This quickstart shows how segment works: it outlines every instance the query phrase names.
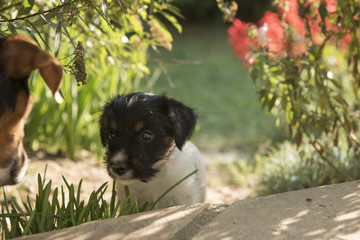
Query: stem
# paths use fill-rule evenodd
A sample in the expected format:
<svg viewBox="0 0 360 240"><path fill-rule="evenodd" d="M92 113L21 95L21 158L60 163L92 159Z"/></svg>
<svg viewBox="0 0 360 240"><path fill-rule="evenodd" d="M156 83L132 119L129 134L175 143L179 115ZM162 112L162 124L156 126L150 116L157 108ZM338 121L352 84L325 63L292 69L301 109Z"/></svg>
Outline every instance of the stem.
<svg viewBox="0 0 360 240"><path fill-rule="evenodd" d="M33 17L48 13L53 11L64 7L70 4L71 2L66 2L53 8L42 12L38 12L27 16L11 19L5 20L0 20L0 24L2 22L13 22L21 20L24 20ZM74 0L73 2L76 2L80 0ZM0 12L0 16L2 15Z"/></svg>
<svg viewBox="0 0 360 240"><path fill-rule="evenodd" d="M343 173L332 163L324 156L320 148L320 151L317 146L316 148L316 139L312 141L311 138L310 134L306 131L303 131L307 136L309 139L309 141L322 160L332 169L340 176L346 181L352 180L353 179L349 178Z"/></svg>

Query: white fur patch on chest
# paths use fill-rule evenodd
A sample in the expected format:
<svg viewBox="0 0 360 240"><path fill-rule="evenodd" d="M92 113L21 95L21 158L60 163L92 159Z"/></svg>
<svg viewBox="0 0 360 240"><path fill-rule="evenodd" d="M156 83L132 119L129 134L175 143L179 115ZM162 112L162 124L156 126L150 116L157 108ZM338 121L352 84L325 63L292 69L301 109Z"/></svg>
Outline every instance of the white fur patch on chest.
<svg viewBox="0 0 360 240"><path fill-rule="evenodd" d="M163 193L178 182L184 177L190 173L198 169L196 173L181 183L169 192L158 204L157 208L163 208L171 206L187 204L186 205L204 201L206 188L205 167L202 157L199 151L191 142L187 142L181 151L176 148L170 155L168 160L161 166L160 170L152 180L146 183L136 180L124 182L120 180L116 180L118 196L122 203L126 198L124 190L124 185L128 185L130 192L133 192L132 197L138 200L153 202L157 200Z"/></svg>

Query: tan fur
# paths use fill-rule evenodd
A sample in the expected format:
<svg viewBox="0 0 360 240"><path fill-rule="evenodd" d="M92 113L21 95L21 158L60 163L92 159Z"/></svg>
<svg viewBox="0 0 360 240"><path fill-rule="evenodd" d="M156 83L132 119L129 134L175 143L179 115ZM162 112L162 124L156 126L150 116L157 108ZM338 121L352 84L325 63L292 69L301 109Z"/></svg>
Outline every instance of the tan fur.
<svg viewBox="0 0 360 240"><path fill-rule="evenodd" d="M43 50L32 40L26 37L19 35L13 35L2 40L2 49L0 59L0 64L4 64L5 73L2 73L5 79L10 78L16 81L25 81L29 74L35 69L39 69L41 76L52 92L56 101L61 103L61 96L59 91L63 76L62 67L59 61ZM19 181L25 173L27 157L22 142L24 135L24 125L27 118L31 111L33 102L33 97L27 93L25 89L20 91L17 97L15 109L8 108L0 117L0 186L11 182L15 183ZM20 169L19 176L11 176L11 166ZM16 178L9 180L10 176ZM15 164L14 159L18 159Z"/></svg>
<svg viewBox="0 0 360 240"><path fill-rule="evenodd" d="M144 122L140 121L136 123L134 128L135 132L137 132L141 131L144 126Z"/></svg>
<svg viewBox="0 0 360 240"><path fill-rule="evenodd" d="M116 131L118 128L117 123L115 121L111 121L111 123L110 123L113 131L114 129Z"/></svg>
<svg viewBox="0 0 360 240"><path fill-rule="evenodd" d="M63 72L62 67L59 61L46 52L41 49L34 41L24 36L18 35L13 35L5 39L4 48L2 52L3 56L0 56L4 59L6 59L5 66L7 76L19 79L28 76L33 69L38 69L42 77L52 92L55 97L58 92L62 82Z"/></svg>

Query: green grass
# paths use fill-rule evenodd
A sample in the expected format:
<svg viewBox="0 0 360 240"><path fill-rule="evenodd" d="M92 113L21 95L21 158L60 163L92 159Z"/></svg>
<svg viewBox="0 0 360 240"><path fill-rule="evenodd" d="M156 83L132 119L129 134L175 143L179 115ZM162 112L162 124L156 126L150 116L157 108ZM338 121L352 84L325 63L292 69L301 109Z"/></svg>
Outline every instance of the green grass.
<svg viewBox="0 0 360 240"><path fill-rule="evenodd" d="M248 77L248 71L242 67L241 61L235 57L227 40L227 27L224 23L220 25L184 25L182 34L174 34L173 51L169 52L162 50L160 54L153 52L151 56L151 68L153 72L163 67L168 72L161 74L159 78L154 77L147 82L140 84L139 91L152 91L157 94L164 92L173 97L196 109L199 117L200 130L193 140L202 148L215 149L225 151L235 149L246 155L252 156L258 149L261 144L267 141L278 142L282 141L286 135L284 129L275 127L275 119L262 110L255 87Z"/></svg>
<svg viewBox="0 0 360 240"><path fill-rule="evenodd" d="M73 184L69 184L64 176L63 178L68 194L67 197L63 185L60 191L58 188L52 189L52 180L47 181L38 174L38 192L36 196L35 204L32 204L28 195L26 201L22 200L20 205L14 196L9 200L3 187L3 201L0 217L0 234L3 239L7 239L44 232L61 229L82 224L82 223L127 215L153 210L160 200L169 192L198 171L199 170L195 170L182 178L175 184L168 189L153 202L148 202L143 199L132 199L132 193L126 185L124 188L126 198L124 202L116 199L115 180L113 184L110 201L104 199L104 194L108 187L108 182L102 184L98 190L92 192L87 201L82 200L81 194L82 178L79 182L77 192ZM44 176L46 175L46 170Z"/></svg>

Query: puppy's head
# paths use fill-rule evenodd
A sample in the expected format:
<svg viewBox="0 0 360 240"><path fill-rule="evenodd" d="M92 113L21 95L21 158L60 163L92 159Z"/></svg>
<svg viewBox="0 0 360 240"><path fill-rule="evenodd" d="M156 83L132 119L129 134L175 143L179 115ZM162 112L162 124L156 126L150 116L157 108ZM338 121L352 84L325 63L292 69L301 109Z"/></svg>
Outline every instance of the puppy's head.
<svg viewBox="0 0 360 240"><path fill-rule="evenodd" d="M62 67L58 60L39 48L37 44L31 40L23 36L17 35L12 36L0 39L0 186L15 184L21 181L26 172L27 164L27 157L23 145L22 140L24 136L24 124L32 108L32 97L29 91L27 79L32 70L39 69L41 76L52 91L57 102L61 102L62 100L59 88L62 81Z"/></svg>
<svg viewBox="0 0 360 240"><path fill-rule="evenodd" d="M176 147L181 149L193 132L196 122L196 115L192 109L175 100L162 95L160 96L143 93L132 93L115 97L104 106L100 121L100 132L102 144L106 149L106 154L105 158L110 176L126 181L136 179L145 182L149 181L167 160L172 151Z"/></svg>

